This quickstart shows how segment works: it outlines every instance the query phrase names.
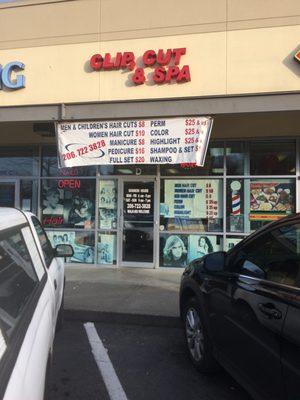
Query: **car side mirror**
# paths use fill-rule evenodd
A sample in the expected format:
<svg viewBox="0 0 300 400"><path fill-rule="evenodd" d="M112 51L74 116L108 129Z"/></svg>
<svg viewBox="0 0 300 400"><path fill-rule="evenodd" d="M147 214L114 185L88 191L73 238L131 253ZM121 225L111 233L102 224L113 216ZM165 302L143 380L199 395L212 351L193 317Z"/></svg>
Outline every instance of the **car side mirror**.
<svg viewBox="0 0 300 400"><path fill-rule="evenodd" d="M59 244L55 247L54 252L55 253L54 256L57 257L72 257L74 253L73 247L71 245L67 244Z"/></svg>
<svg viewBox="0 0 300 400"><path fill-rule="evenodd" d="M225 267L226 252L222 251L218 251L220 252L215 252L207 255L204 260L204 269L208 272L213 273L220 272L224 271Z"/></svg>

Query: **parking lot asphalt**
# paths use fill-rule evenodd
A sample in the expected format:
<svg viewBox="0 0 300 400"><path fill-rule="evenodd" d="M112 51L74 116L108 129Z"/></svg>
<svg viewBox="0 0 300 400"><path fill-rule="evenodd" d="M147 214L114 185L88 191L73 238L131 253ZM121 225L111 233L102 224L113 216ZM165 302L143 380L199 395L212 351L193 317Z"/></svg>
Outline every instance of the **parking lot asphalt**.
<svg viewBox="0 0 300 400"><path fill-rule="evenodd" d="M144 326L120 324L96 323L95 326L98 334L105 348L118 378L128 399L133 400L226 400L250 400L248 396L229 375L222 370L218 374L208 375L200 374L191 364L184 346L183 331L178 328ZM96 363L82 322L66 322L62 331L58 333L55 342L52 373L48 385L48 400L55 400L78 399L85 400L94 400L98 399L107 400L111 399Z"/></svg>

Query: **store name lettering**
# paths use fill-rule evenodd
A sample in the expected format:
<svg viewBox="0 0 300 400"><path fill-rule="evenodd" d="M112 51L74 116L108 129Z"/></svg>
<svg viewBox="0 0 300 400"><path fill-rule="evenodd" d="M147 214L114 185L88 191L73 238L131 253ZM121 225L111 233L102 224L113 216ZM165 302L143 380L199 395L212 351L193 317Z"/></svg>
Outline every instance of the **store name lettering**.
<svg viewBox="0 0 300 400"><path fill-rule="evenodd" d="M145 51L141 58L141 61L138 62L141 66L137 66L137 59L133 52L117 52L115 56L113 56L109 53L105 53L104 57L100 54L94 54L90 60L90 65L92 69L96 71L105 70L115 70L126 69L133 72L131 80L134 84L139 85L143 84L149 81L158 84L177 82L178 83L182 83L191 81L189 65L179 66L181 59L186 53L186 48L177 48L175 49L166 49L168 50L159 49L158 51L150 50ZM145 70L148 67L153 67L154 71L150 78L146 77Z"/></svg>
<svg viewBox="0 0 300 400"><path fill-rule="evenodd" d="M0 90L5 88L8 89L15 90L20 89L25 87L25 76L21 74L16 74L16 73L25 69L25 65L23 63L16 61L9 63L5 65L4 66L0 65Z"/></svg>

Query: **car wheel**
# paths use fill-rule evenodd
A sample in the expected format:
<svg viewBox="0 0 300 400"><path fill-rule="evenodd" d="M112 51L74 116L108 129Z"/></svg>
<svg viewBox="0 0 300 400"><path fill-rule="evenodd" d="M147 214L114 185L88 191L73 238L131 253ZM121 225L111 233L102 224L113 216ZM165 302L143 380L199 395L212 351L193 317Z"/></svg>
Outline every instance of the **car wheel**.
<svg viewBox="0 0 300 400"><path fill-rule="evenodd" d="M56 325L56 330L57 332L61 330L63 328L64 318L64 296L63 294L61 305L58 313Z"/></svg>
<svg viewBox="0 0 300 400"><path fill-rule="evenodd" d="M184 328L187 347L191 359L196 368L202 372L212 372L218 370L218 365L213 356L211 343L206 329L203 320L201 309L196 299L193 298L188 301L184 309Z"/></svg>

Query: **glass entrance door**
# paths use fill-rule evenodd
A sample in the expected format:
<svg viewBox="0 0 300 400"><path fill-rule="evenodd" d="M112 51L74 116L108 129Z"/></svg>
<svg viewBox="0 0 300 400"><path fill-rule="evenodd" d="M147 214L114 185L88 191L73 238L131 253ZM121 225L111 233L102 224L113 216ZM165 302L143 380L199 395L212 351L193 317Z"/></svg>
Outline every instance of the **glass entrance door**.
<svg viewBox="0 0 300 400"><path fill-rule="evenodd" d="M15 181L1 180L0 183L0 207L17 207L18 205L17 197L18 195L17 186L17 182Z"/></svg>
<svg viewBox="0 0 300 400"><path fill-rule="evenodd" d="M121 226L122 230L121 241L121 265L126 266L133 266L154 267L154 236L155 209L154 205L155 191L155 180L144 180L128 180L122 182L122 187L123 191L121 217L122 217Z"/></svg>

